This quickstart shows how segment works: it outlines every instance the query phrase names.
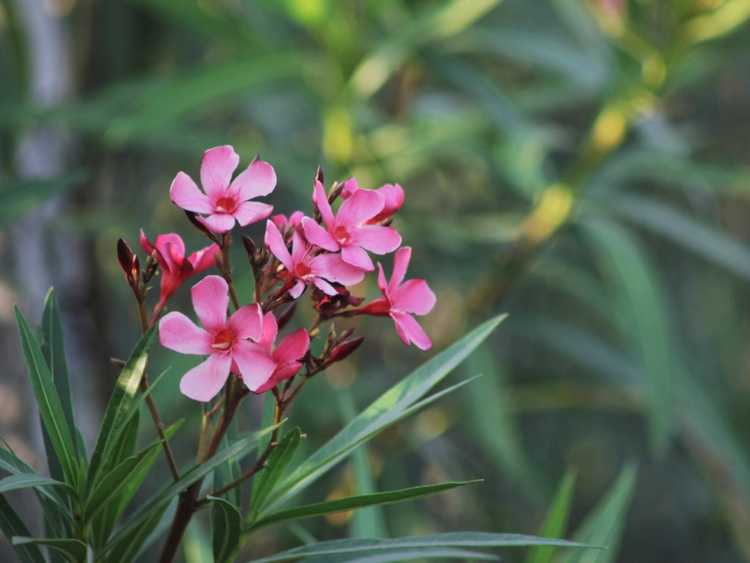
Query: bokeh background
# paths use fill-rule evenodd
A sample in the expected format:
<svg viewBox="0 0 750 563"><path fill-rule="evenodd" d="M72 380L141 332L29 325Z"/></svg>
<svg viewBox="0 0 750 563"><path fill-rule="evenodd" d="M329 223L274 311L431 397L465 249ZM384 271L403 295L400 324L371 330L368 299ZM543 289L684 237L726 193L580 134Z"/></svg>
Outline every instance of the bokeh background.
<svg viewBox="0 0 750 563"><path fill-rule="evenodd" d="M168 185L178 169L196 175L204 148L233 143L246 164L257 152L275 165L280 181L272 200L280 212L309 207L312 176L319 163L330 181L355 175L364 187L399 181L408 197L396 224L415 251L411 272L428 278L440 299L425 323L438 350L493 313L508 312L510 317L463 369L484 377L386 433L306 494L307 501L447 479L486 478L485 484L406 505L304 522L294 529L268 528L245 553L253 556L296 544L308 534L320 539L367 533L403 535L459 529L537 533L564 473L576 473L567 537L606 499L624 466L630 468L610 504L612 549L599 562L736 562L750 559L750 403L747 308L750 303L750 152L750 0L0 0L0 354L0 431L22 458L40 466L41 437L12 319L13 302L36 319L47 287L55 285L63 309L77 420L91 442L116 373L109 358L126 356L139 335L136 312L116 261L115 242L121 235L136 246L138 229L181 232L192 249L204 241L167 198ZM309 449L333 434L351 414L426 359L425 355L401 345L388 321L374 319L358 327L368 338L360 354L307 387L291 416L308 433ZM160 352L156 368L173 366L157 393L168 420L189 419L177 439L178 458L186 464L193 454L197 406L178 395L177 380L190 363ZM206 561L207 537L199 522L190 530L185 555L189 561ZM258 425L262 399L247 403L241 424ZM30 497L20 497L27 517L39 519ZM233 257L238 278L248 274L240 251ZM524 552L506 551L507 561L524 561ZM154 431L143 423L144 441Z"/></svg>

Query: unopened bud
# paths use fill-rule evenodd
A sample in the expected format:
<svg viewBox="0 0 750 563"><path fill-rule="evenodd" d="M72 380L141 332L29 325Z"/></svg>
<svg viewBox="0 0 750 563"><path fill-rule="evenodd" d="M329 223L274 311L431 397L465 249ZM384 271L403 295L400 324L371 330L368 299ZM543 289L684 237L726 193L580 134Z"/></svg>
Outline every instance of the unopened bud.
<svg viewBox="0 0 750 563"><path fill-rule="evenodd" d="M341 195L345 184L340 182L334 182L332 189L328 197L329 204L333 204L337 198Z"/></svg>
<svg viewBox="0 0 750 563"><path fill-rule="evenodd" d="M135 290L140 276L140 267L138 258L125 241L121 237L117 243L117 250L118 260L128 282Z"/></svg>
<svg viewBox="0 0 750 563"><path fill-rule="evenodd" d="M335 346L334 346L329 355L327 362L328 365L343 360L356 351L365 340L364 336L360 336L341 341Z"/></svg>

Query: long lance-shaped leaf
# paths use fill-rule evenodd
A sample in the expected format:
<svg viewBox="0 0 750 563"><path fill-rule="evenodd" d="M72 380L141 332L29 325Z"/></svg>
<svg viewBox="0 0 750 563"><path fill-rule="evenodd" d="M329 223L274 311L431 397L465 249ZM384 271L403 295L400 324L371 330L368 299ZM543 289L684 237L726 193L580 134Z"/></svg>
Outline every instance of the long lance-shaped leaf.
<svg viewBox="0 0 750 563"><path fill-rule="evenodd" d="M121 460L112 455L112 449L117 444L119 436L133 412L133 406L137 401L138 390L147 364L148 351L153 341L155 333L155 327L142 336L117 380L111 397L108 403L99 435L89 468L88 479L88 486L92 487L99 471L111 467Z"/></svg>
<svg viewBox="0 0 750 563"><path fill-rule="evenodd" d="M488 553L458 548L442 547L421 547L419 548L408 548L380 551L369 553L365 552L354 555L343 554L336 556L328 555L321 557L316 557L304 560L312 563L398 563L415 560L422 561L435 559L444 560L457 559L463 561L501 561L500 557Z"/></svg>
<svg viewBox="0 0 750 563"><path fill-rule="evenodd" d="M42 538L20 537L12 537L12 542L14 546L18 546L39 545L44 546L61 554L72 563L80 563L87 560L87 553L88 549L85 543L75 539Z"/></svg>
<svg viewBox="0 0 750 563"><path fill-rule="evenodd" d="M47 486L55 486L70 487L66 483L42 476L36 473L20 473L0 479L0 493L3 493L26 488L41 488Z"/></svg>
<svg viewBox="0 0 750 563"><path fill-rule="evenodd" d="M206 462L196 465L181 473L181 478L177 481L170 483L144 503L138 511L130 517L124 526L115 533L109 545L114 545L121 541L123 537L139 529L144 522L152 520L155 514L166 507L172 498L213 471L217 467L229 459L233 458L240 460L257 447L260 440L279 426L277 425L259 431L247 434L233 443L218 452Z"/></svg>
<svg viewBox="0 0 750 563"><path fill-rule="evenodd" d="M237 506L224 498L218 497L207 497L212 503L211 521L213 534L212 541L213 555L215 563L224 563L233 561L238 548L242 531L242 516Z"/></svg>
<svg viewBox="0 0 750 563"><path fill-rule="evenodd" d="M271 506L278 506L310 484L329 468L343 459L357 447L368 440L388 426L399 420L431 389L441 381L487 338L506 316L502 315L487 321L442 352L437 355L383 394L348 424L335 436L298 466L296 470L287 478L281 481L274 489L278 494Z"/></svg>
<svg viewBox="0 0 750 563"><path fill-rule="evenodd" d="M539 545L551 545L572 548L592 548L593 546L569 541L518 534L493 533L467 531L392 539L350 539L326 541L294 548L268 557L253 560L253 563L266 563L326 555L353 554L364 556L401 549L420 548L460 547L473 548L523 547Z"/></svg>
<svg viewBox="0 0 750 563"><path fill-rule="evenodd" d="M541 530L540 534L546 537L558 537L564 535L571 506L576 477L575 471L568 471L563 478L560 484L554 500L548 512ZM529 563L550 563L556 550L556 547L546 546L537 546L530 551L526 560Z"/></svg>
<svg viewBox="0 0 750 563"><path fill-rule="evenodd" d="M42 352L40 344L20 310L16 308L16 317L20 333L22 345L32 386L45 430L57 457L62 467L66 482L77 489L80 478L81 466L75 454L76 448L72 430L67 423L63 407L54 384L49 368Z"/></svg>
<svg viewBox="0 0 750 563"><path fill-rule="evenodd" d="M176 501L170 504L166 504L151 511L151 514L138 525L130 529L128 533L117 536L107 547L107 561L114 563L128 563L141 560L137 557L157 540L169 527L176 511Z"/></svg>
<svg viewBox="0 0 750 563"><path fill-rule="evenodd" d="M4 495L0 495L0 530L9 542L14 536L29 536L30 533L25 524L5 498ZM14 547L19 559L24 563L46 563L45 559L40 549L35 545L19 545Z"/></svg>
<svg viewBox="0 0 750 563"><path fill-rule="evenodd" d="M331 513L351 510L364 507L397 503L415 499L421 497L438 493L455 488L482 482L482 480L473 480L471 481L452 481L431 485L425 485L390 491L355 496L291 508L271 514L261 519L251 526L248 531L282 521L313 517Z"/></svg>

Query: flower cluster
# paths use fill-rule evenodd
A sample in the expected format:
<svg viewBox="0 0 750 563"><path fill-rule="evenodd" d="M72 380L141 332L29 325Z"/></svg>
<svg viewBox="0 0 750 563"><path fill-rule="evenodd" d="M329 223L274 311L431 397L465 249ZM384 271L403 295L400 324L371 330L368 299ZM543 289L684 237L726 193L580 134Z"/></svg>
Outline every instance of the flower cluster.
<svg viewBox="0 0 750 563"><path fill-rule="evenodd" d="M247 390L257 393L273 390L280 406L289 402L308 378L352 353L363 341L349 330L337 335L332 329L320 357L310 354L310 340L324 321L363 315L391 317L401 341L426 351L432 341L414 317L430 313L437 299L424 279L405 279L412 252L391 223L404 202L404 191L398 184L387 184L377 189L362 189L354 178L335 183L327 192L320 169L313 180L312 217L298 210L288 216L273 214L273 206L253 200L271 193L276 188L276 173L270 163L257 159L233 179L241 158L230 145L207 149L200 168L200 188L187 173L179 172L169 188L170 198L211 241L209 245L187 256L181 236L171 233L157 236L153 244L142 231L139 241L148 258L143 269L125 241L119 241L118 258L138 302L144 329L158 322L161 345L177 352L208 357L181 378L180 392L197 401L211 401L225 385L231 373L239 376ZM232 233L237 224L243 227L266 220L262 246L246 235L243 240L255 283L250 303L243 306L235 290L229 258ZM171 296L188 278L216 266L220 275L209 274L191 288L194 311L202 326L198 326L181 312L173 311L162 316ZM316 317L311 328L300 328L277 341L278 334L294 315L298 301L308 291ZM376 275L382 296L366 304L350 291L369 274ZM157 272L161 274L160 293L150 317L145 313L146 291ZM372 255L383 256L394 252L393 269L388 281L382 264L373 262ZM304 367L302 382L294 389L291 382Z"/></svg>

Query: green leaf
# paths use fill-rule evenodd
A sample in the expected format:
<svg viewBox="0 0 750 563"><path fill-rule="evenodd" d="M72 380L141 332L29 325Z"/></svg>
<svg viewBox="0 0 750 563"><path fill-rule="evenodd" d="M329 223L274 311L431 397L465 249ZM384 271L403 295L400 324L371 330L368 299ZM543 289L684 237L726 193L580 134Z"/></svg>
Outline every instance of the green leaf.
<svg viewBox="0 0 750 563"><path fill-rule="evenodd" d="M108 403L94 452L89 466L88 479L89 490L94 486L99 471L107 470L120 462L122 453L114 451L128 423L137 410L137 406L140 402L137 395L147 365L148 351L153 342L156 331L155 326L142 336L116 381L112 395Z"/></svg>
<svg viewBox="0 0 750 563"><path fill-rule="evenodd" d="M34 488L46 486L57 486L70 487L66 483L42 476L36 473L20 473L0 479L0 493L26 488Z"/></svg>
<svg viewBox="0 0 750 563"><path fill-rule="evenodd" d="M253 508L248 516L248 523L253 523L266 506L268 498L274 486L282 476L299 445L302 434L300 428L296 427L288 432L274 449L268 459L267 467L255 477L251 500Z"/></svg>
<svg viewBox="0 0 750 563"><path fill-rule="evenodd" d="M475 561L479 560L490 561L500 561L499 557L486 553L457 548L443 547L421 547L419 548L408 548L380 551L368 554L367 552L353 556L344 555L334 556L330 555L318 558L305 559L313 563L380 563L399 562L416 560L421 561L433 559L458 559L462 561Z"/></svg>
<svg viewBox="0 0 750 563"><path fill-rule="evenodd" d="M334 465L345 458L356 448L370 439L385 428L427 403L419 400L442 380L484 341L506 316L498 316L484 323L403 379L382 395L348 424L335 436L298 466L292 474L274 487L275 497L270 506L274 507L281 504L303 489ZM432 400L443 395L436 393Z"/></svg>
<svg viewBox="0 0 750 563"><path fill-rule="evenodd" d="M5 227L47 200L81 183L86 177L86 173L79 172L63 176L50 178L38 179L20 180L13 183L3 185L0 191L0 228Z"/></svg>
<svg viewBox="0 0 750 563"><path fill-rule="evenodd" d="M348 539L327 541L295 548L264 558L252 560L256 563L266 563L326 555L353 554L365 556L397 550L408 549L456 547L481 548L514 547L523 547L539 545L548 545L573 548L591 548L592 546L574 542L517 534L474 532L451 532L449 533L391 539Z"/></svg>
<svg viewBox="0 0 750 563"><path fill-rule="evenodd" d="M586 518L574 535L576 541L600 545L607 548L599 551L572 552L564 559L564 563L611 563L616 560L620 541L630 500L633 492L637 473L636 465L630 464L623 469L618 478L606 496Z"/></svg>
<svg viewBox="0 0 750 563"><path fill-rule="evenodd" d="M576 477L575 471L568 471L563 478L559 486L556 496L549 510L544 523L540 531L540 535L546 537L559 537L565 535L566 528L571 506ZM527 559L527 563L550 563L556 551L555 547L547 546L539 546L530 550Z"/></svg>
<svg viewBox="0 0 750 563"><path fill-rule="evenodd" d="M208 499L212 501L211 524L213 535L212 543L214 560L217 563L229 562L233 561L239 546L240 538L242 530L242 517L237 506L223 498L209 496Z"/></svg>
<svg viewBox="0 0 750 563"><path fill-rule="evenodd" d="M452 481L431 485L426 485L390 491L355 496L301 506L280 511L261 518L250 527L248 531L282 521L313 517L335 512L346 511L364 507L397 503L441 492L463 486L479 483L483 480L473 480L471 481Z"/></svg>
<svg viewBox="0 0 750 563"><path fill-rule="evenodd" d="M42 545L63 555L66 559L72 563L80 563L86 561L88 549L85 543L75 539L40 538L22 537L17 536L12 538L12 542L14 546Z"/></svg>
<svg viewBox="0 0 750 563"><path fill-rule="evenodd" d="M170 503L164 501L161 505L153 507L141 518L125 529L119 530L105 548L105 561L115 563L130 563L136 560L136 555L141 552L144 546L149 540L153 539L152 532L159 527L163 516Z"/></svg>
<svg viewBox="0 0 750 563"><path fill-rule="evenodd" d="M15 311L28 371L42 421L56 455L62 467L65 477L65 481L75 489L78 489L81 468L75 454L76 448L71 428L67 424L64 410L38 340L20 311L17 307Z"/></svg>
<svg viewBox="0 0 750 563"><path fill-rule="evenodd" d="M14 536L29 536L30 533L26 526L16 512L8 502L3 495L0 495L0 529L9 542ZM15 550L20 560L24 563L46 563L45 559L40 549L35 545L31 544L29 545L14 545Z"/></svg>

